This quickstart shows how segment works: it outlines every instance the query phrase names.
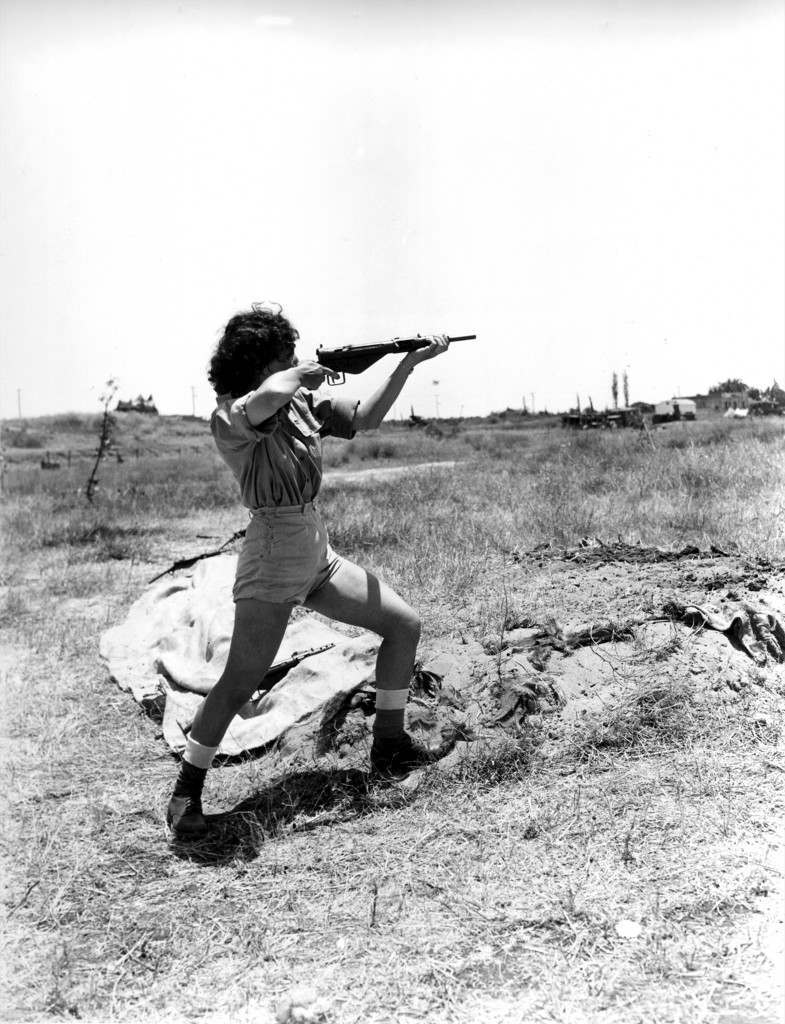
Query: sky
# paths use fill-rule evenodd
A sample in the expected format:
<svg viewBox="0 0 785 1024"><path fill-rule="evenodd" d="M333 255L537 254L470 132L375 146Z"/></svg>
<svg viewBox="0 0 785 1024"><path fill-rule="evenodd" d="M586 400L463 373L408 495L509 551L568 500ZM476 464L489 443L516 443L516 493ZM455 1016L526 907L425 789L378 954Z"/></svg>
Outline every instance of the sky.
<svg viewBox="0 0 785 1024"><path fill-rule="evenodd" d="M0 0L0 419L97 409L105 380L116 378L122 398L152 393L161 412L207 415L214 402L205 369L226 320L255 301L277 300L300 332L299 353L420 333L478 334L415 370L394 408L394 415L480 415L507 407L564 410L576 403L610 404L612 373L628 374L631 401L699 393L730 376L762 388L785 377L785 7L779 0L538 0L432 1L262 0ZM370 393L394 365L391 357L343 386L350 396Z"/></svg>

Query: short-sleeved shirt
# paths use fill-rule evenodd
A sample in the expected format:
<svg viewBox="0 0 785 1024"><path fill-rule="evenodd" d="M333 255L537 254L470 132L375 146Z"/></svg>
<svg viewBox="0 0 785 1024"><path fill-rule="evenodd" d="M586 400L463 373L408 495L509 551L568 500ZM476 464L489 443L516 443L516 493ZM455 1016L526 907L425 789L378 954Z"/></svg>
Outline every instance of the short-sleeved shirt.
<svg viewBox="0 0 785 1024"><path fill-rule="evenodd" d="M350 439L355 433L354 422L358 401L329 397L300 388L289 402L268 419L253 427L247 419L246 404L253 392L239 398L221 394L211 418L211 430L218 449L240 485L242 503L251 509L270 507L302 505L316 499L322 478L321 438L330 435Z"/></svg>

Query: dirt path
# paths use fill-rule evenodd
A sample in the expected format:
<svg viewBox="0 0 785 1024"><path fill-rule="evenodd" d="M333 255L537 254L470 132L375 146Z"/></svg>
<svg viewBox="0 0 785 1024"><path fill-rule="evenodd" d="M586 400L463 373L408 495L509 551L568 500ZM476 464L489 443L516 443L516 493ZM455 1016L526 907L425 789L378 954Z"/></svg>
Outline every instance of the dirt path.
<svg viewBox="0 0 785 1024"><path fill-rule="evenodd" d="M394 479L410 472L420 472L438 469L443 470L449 470L459 464L455 461L439 461L388 467L375 467L362 470L343 471L339 470L331 470L326 472L324 478L325 484L338 483L359 483L381 479Z"/></svg>

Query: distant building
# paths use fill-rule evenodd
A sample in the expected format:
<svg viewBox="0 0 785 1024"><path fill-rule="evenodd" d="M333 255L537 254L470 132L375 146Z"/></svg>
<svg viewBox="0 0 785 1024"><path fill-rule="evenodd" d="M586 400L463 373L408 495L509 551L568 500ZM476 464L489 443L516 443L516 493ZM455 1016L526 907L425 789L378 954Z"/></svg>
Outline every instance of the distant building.
<svg viewBox="0 0 785 1024"><path fill-rule="evenodd" d="M748 390L740 391L714 392L704 395L694 395L689 397L695 404L697 410L707 410L725 413L731 410L750 410L761 403L770 403L779 408L785 408L785 390L774 381L771 387L762 391L758 399L753 399Z"/></svg>
<svg viewBox="0 0 785 1024"><path fill-rule="evenodd" d="M714 392L704 395L700 394L689 396L690 400L694 402L697 410L703 411L707 410L724 412L730 409L748 409L752 400L747 391L735 391L733 392Z"/></svg>
<svg viewBox="0 0 785 1024"><path fill-rule="evenodd" d="M751 401L749 394L745 391L735 391L731 392L723 392L718 396L713 396L720 399L721 404L714 406L725 411L732 409L748 409Z"/></svg>
<svg viewBox="0 0 785 1024"><path fill-rule="evenodd" d="M116 412L137 412L157 415L158 411L151 394L146 398L139 394L134 400L119 400L116 407Z"/></svg>
<svg viewBox="0 0 785 1024"><path fill-rule="evenodd" d="M709 395L698 394L690 396L685 396L695 403L696 411L704 411L714 408L714 401L717 396L715 395Z"/></svg>
<svg viewBox="0 0 785 1024"><path fill-rule="evenodd" d="M696 416L696 402L692 399L681 395L662 402L656 403L654 410L653 423L658 423L681 420L694 420Z"/></svg>

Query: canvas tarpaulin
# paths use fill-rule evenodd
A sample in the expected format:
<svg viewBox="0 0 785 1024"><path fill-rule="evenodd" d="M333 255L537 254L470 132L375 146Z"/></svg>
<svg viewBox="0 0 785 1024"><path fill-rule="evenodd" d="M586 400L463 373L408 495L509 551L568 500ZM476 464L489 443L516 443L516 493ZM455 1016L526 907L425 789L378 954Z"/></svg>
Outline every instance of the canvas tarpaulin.
<svg viewBox="0 0 785 1024"><path fill-rule="evenodd" d="M192 571L155 583L132 605L124 621L102 634L99 651L112 679L146 709L154 706L163 711L163 735L172 751L183 751L187 732L203 696L219 678L227 659L234 617L232 592L237 556L229 554L200 562ZM267 680L282 675L269 692L256 693L231 723L218 752L229 757L265 747L284 738L290 729L314 718L314 729L330 710L348 701L364 685L372 686L379 638L367 632L350 639L313 614L299 614L290 622Z"/></svg>

